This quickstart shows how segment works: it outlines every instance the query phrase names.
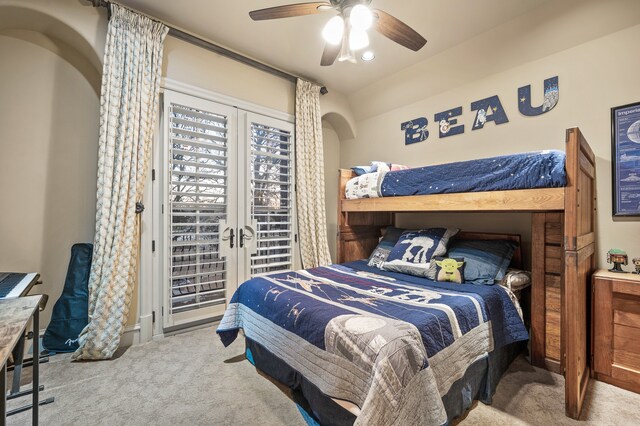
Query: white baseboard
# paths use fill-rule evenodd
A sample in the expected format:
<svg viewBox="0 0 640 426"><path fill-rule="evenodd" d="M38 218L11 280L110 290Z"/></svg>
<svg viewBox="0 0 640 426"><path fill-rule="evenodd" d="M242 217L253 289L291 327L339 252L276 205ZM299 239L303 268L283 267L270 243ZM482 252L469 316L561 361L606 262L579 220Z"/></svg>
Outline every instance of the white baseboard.
<svg viewBox="0 0 640 426"><path fill-rule="evenodd" d="M144 316L140 316L139 321L140 328L139 339L139 343L143 343L151 341L153 338L153 315L146 315Z"/></svg>
<svg viewBox="0 0 640 426"><path fill-rule="evenodd" d="M120 340L120 347L126 347L141 343L140 342L140 324L135 324L134 326L126 326Z"/></svg>
<svg viewBox="0 0 640 426"><path fill-rule="evenodd" d="M126 326L120 341L120 347L126 347L146 342L142 339L141 330L141 325L139 323L132 326ZM165 332L163 334L153 335L148 341L156 341L164 339L166 337L191 331L203 328L211 327L219 323L219 319L215 321L208 322L181 329Z"/></svg>

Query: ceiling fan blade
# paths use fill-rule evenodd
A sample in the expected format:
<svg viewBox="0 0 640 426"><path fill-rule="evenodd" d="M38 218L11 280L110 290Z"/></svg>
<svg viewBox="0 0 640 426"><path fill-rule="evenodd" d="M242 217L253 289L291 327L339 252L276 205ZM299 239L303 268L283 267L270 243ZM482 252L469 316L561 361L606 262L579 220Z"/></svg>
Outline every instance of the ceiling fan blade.
<svg viewBox="0 0 640 426"><path fill-rule="evenodd" d="M376 30L388 38L397 43L414 51L420 50L427 42L422 36L406 24L391 15L381 10L376 9L372 11L376 15L375 26Z"/></svg>
<svg viewBox="0 0 640 426"><path fill-rule="evenodd" d="M328 66L332 65L335 61L339 54L341 49L341 45L339 44L336 46L327 43L323 52L321 62L321 66Z"/></svg>
<svg viewBox="0 0 640 426"><path fill-rule="evenodd" d="M310 2L306 3L302 3L279 6L256 10L249 12L250 17L255 21L293 17L320 13L326 10L325 8L320 9L321 6L326 6L327 9L332 7L330 3L326 2Z"/></svg>

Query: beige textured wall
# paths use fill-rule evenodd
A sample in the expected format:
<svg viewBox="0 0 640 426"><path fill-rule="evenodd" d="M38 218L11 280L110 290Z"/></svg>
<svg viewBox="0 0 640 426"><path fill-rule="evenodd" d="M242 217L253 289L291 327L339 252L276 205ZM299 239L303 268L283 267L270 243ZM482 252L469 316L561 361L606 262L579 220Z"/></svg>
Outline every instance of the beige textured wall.
<svg viewBox="0 0 640 426"><path fill-rule="evenodd" d="M543 8L506 24L350 96L357 120L357 138L341 144L341 167L348 167L374 160L383 160L417 166L543 149L563 149L566 127L579 126L593 149L597 158L598 192L598 255L600 267L605 265L606 251L612 247L624 248L631 256L640 256L640 221L613 221L611 213L610 107L640 100L640 57L636 54L640 31L640 2L634 1L548 2ZM459 226L464 229L520 232L526 241L530 240L529 215L402 215L399 224L421 224ZM524 117L518 111L517 88L531 83L535 105L541 103L543 79L558 75L560 83L560 101L554 110L537 117ZM470 110L470 102L498 94L511 122L498 126L488 123L483 130L471 131L474 115ZM465 134L441 139L432 118L434 114L461 105L464 111L458 122L465 124ZM400 123L421 116L428 117L430 135L427 141L405 147Z"/></svg>
<svg viewBox="0 0 640 426"><path fill-rule="evenodd" d="M236 61L224 57L175 38L168 36L165 40L165 46L163 68L163 76L184 83L233 97L277 110L293 114L295 105L295 85L291 82L255 69Z"/></svg>
<svg viewBox="0 0 640 426"><path fill-rule="evenodd" d="M337 190L339 182L338 175L338 171L340 167L340 140L337 133L329 123L323 121L323 148L324 160L325 182L326 209L327 227L327 235L332 261L336 261L338 220L337 207Z"/></svg>
<svg viewBox="0 0 640 426"><path fill-rule="evenodd" d="M340 140L348 140L356 137L356 123L351 105L347 96L340 92L331 89L327 94L320 96L320 106L323 117L323 121L329 124L335 131Z"/></svg>
<svg viewBox="0 0 640 426"><path fill-rule="evenodd" d="M356 124L352 109L348 99L343 93L331 89L328 94L320 96L320 105L322 116L325 171L325 186L326 208L328 242L332 259L335 263L337 259L338 214L337 209L340 161L341 141L350 140L356 136Z"/></svg>
<svg viewBox="0 0 640 426"><path fill-rule="evenodd" d="M89 242L93 241L97 157L98 97L91 85L77 69L55 52L59 49L50 39L38 33L32 33L23 38L0 36L0 83L0 126L2 133L0 146L0 271L39 271L44 284L34 292L50 294L51 300L42 317L43 328L48 322L53 304L62 290L72 244L76 242Z"/></svg>

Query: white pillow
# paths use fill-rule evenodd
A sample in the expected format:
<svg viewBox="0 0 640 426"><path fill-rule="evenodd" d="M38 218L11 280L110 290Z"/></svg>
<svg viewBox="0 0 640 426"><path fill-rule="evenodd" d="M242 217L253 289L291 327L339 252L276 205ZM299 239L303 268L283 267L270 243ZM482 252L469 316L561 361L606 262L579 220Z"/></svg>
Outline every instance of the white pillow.
<svg viewBox="0 0 640 426"><path fill-rule="evenodd" d="M379 161L371 161L371 166L374 172L386 172L390 171L390 167L389 167L388 163Z"/></svg>
<svg viewBox="0 0 640 426"><path fill-rule="evenodd" d="M504 286L514 292L518 292L523 289L531 285L531 273L528 271L513 269L508 269L503 279L501 280L500 285Z"/></svg>

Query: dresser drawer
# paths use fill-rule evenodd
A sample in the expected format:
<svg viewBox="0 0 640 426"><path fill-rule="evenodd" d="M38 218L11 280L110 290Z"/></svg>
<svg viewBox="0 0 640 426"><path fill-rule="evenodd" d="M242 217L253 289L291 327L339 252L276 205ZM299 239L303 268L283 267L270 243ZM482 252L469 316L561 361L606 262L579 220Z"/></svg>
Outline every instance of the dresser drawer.
<svg viewBox="0 0 640 426"><path fill-rule="evenodd" d="M592 347L593 370L595 378L640 393L640 276L628 274L615 274L603 271L598 271L593 278L594 295L593 300L592 330L593 334Z"/></svg>

